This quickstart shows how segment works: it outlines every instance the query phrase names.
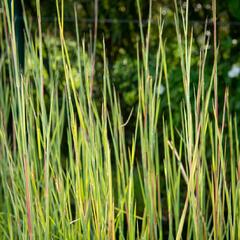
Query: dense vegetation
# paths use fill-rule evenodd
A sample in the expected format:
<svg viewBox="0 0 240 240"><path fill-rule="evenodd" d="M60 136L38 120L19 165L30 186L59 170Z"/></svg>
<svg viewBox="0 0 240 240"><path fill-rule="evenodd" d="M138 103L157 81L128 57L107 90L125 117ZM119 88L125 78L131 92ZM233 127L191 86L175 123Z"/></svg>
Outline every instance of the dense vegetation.
<svg viewBox="0 0 240 240"><path fill-rule="evenodd" d="M81 8L90 6L84 3L73 6L69 3L65 8L62 1L56 1L56 17L54 25L46 29L46 15L42 16L39 0L36 5L26 2L23 14L25 30L25 69L21 67L14 23L11 19L15 9L8 6L8 1L3 1L0 19L0 179L0 235L2 239L188 239L238 239L240 226L240 162L237 106L238 96L228 94L238 92L240 87L232 85L231 78L227 77L232 61L237 62L237 55L230 61L231 52L239 47L230 38L231 44L225 47L220 33L221 27L217 28L216 1L210 4L212 21L208 24L194 27L191 19L193 12L188 1L181 7L174 1L172 8L159 10L148 4L149 12L143 11L145 5L139 1L128 6L139 24L127 23L128 28L125 33L120 26L116 26L116 34L122 34L123 42L119 44L107 29L105 36L83 36L78 20L83 18ZM111 1L103 1L99 6L99 18L111 13ZM228 14L236 18L235 9L228 6ZM124 1L119 1L119 9L124 9ZM74 15L75 22L65 21ZM110 18L119 17L114 10ZM105 24L100 25L99 32L104 31ZM35 21L29 15L36 16ZM34 13L30 14L30 7Z"/></svg>
<svg viewBox="0 0 240 240"><path fill-rule="evenodd" d="M138 20L138 10L136 1L116 0L91 1L85 0L78 1L68 0L64 4L65 26L64 30L67 36L75 42L75 27L74 27L75 18L73 14L73 6L75 6L78 16L79 34L87 39L87 42L91 42L89 38L89 33L94 34L94 21L96 13L95 8L95 3L98 2L98 40L96 45L97 63L96 68L101 69L103 60L102 37L104 36L107 51L106 53L109 63L109 73L117 91L121 93L120 98L125 110L123 112L124 116L128 116L131 110L132 105L137 101L137 74L135 70L137 66L136 55L137 47L137 43L140 39L140 34ZM229 73L234 66L240 64L240 56L236 53L240 51L240 42L239 44L240 33L239 29L240 25L240 0L217 1L217 33L220 51L218 57L218 65L219 93L220 99L224 99L224 90L227 86L232 96L230 103L230 111L233 113L240 110L240 105L237 97L240 93L240 87L237 83L240 77L240 75L230 78ZM181 83L181 68L178 61L178 46L175 38L174 15L175 10L174 1L170 0L152 0L152 22L150 57L150 71L154 72L154 56L157 51L158 45L158 21L160 10L165 22L164 37L167 43L165 49L166 50L169 76L169 87L171 91L171 99L173 108L177 109L178 103L183 97L183 89ZM212 11L211 0L191 0L189 3L189 27L193 27L193 47L192 62L197 62L201 49L204 44L204 32L206 19L208 20L207 33L211 34L213 26L211 21L212 17ZM41 2L43 33L55 32L56 25L56 13L55 0L42 0ZM36 0L30 0L25 2L27 12L31 17L33 30L37 28L37 21ZM150 1L140 0L141 16L144 21L148 20L149 4ZM48 70L48 52L52 50L47 41L43 41L44 52L43 55L45 69ZM197 86L198 79L198 70L192 67L191 76L191 85ZM213 52L211 49L205 68L207 74L211 74ZM160 111L167 112L167 95L163 94L163 103ZM175 112L173 119L176 124L179 124L180 115ZM147 23L143 21L143 30L146 35L147 29ZM186 1L179 1L182 7L186 9ZM72 67L77 69L77 65L72 58ZM88 51L92 52L93 44L93 40L91 46L89 46ZM96 77L96 81L101 82L101 75ZM213 44L213 38L210 38L210 48ZM72 51L76 48L72 44ZM51 34L52 39L55 34Z"/></svg>

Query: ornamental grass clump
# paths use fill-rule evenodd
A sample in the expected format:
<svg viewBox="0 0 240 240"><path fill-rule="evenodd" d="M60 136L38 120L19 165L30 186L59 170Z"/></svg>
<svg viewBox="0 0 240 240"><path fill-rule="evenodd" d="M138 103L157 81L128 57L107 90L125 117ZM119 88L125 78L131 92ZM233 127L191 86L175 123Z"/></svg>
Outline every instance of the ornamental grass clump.
<svg viewBox="0 0 240 240"><path fill-rule="evenodd" d="M103 39L103 51L102 88L98 88L94 82L93 57L89 55L85 40L80 40L76 14L76 54L78 65L77 74L75 73L64 32L64 11L63 2L56 1L58 34L58 39L49 57L50 61L49 72L46 76L43 58L43 38L50 37L43 34L41 20L40 1L36 0L38 28L37 35L33 37L26 13L23 14L25 29L25 69L20 69L15 32L15 25L11 18L14 12L14 6L10 7L5 0L3 4L4 12L1 16L0 47L1 51L0 70L0 179L1 183L0 200L0 239L180 239L238 239L240 235L240 191L239 187L240 171L239 138L236 116L231 114L229 108L229 93L226 88L223 105L218 104L218 86L217 63L219 50L216 34L216 0L213 0L213 40L205 33L205 43L199 54L198 64L192 63L193 33L188 20L188 0L185 11L175 3L175 26L184 95L179 107L181 114L181 127L176 127L174 123L169 86L168 65L164 32L164 20L160 15L158 25L158 48L155 55L155 72L151 73L149 66L151 35L151 0L149 11L149 19L146 33L142 23L140 7L138 0L140 31L140 40L137 47L138 103L129 114L128 118L123 118L121 103L109 75L105 44ZM205 74L206 61L209 51L213 51L212 73L209 79ZM164 85L168 104L168 112L161 112L161 97L159 90ZM191 68L199 68L198 86L194 89L191 84ZM134 127L129 140L126 136L126 128L130 122ZM100 98L94 97L94 87L102 94ZM57 49L61 51L61 56L57 55ZM208 48L212 40L212 48Z"/></svg>

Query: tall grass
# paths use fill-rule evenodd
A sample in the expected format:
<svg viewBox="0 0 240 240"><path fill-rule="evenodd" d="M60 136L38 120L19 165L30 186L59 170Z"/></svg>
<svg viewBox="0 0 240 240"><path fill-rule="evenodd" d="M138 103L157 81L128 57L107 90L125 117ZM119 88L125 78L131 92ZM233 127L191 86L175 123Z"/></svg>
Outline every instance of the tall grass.
<svg viewBox="0 0 240 240"><path fill-rule="evenodd" d="M58 27L62 65L55 69L50 66L48 82L44 76L43 51L43 37L41 21L40 0L36 1L38 20L38 36L33 39L26 14L24 13L26 48L26 67L24 71L19 68L14 25L10 18L15 6L9 7L4 0L4 13L0 19L0 37L1 49L0 72L0 179L1 183L0 202L0 239L239 239L240 219L239 189L240 171L239 139L236 116L230 115L228 101L229 94L226 90L223 106L218 105L217 86L217 59L218 51L216 35L216 2L213 0L214 38L214 57L211 79L204 76L210 38L206 36L205 43L200 52L198 65L192 64L193 32L188 23L188 0L186 10L179 9L176 2L175 23L184 92L184 98L179 107L181 114L181 127L177 129L174 125L168 74L168 66L164 36L164 20L159 19L159 45L156 54L155 74L150 75L149 60L151 37L151 21L148 22L147 32L145 37L139 13L141 40L138 45L137 57L138 63L138 106L132 111L127 119L123 119L120 101L109 76L105 45L103 40L104 67L102 73L102 99L94 99L93 65L92 56L88 56L85 40L80 41L76 16L76 29L78 69L77 79L73 72L72 63L64 33L64 10L63 1L57 3ZM161 95L158 94L161 84L165 84L169 108L166 115L161 114ZM191 68L199 68L199 80L197 89L191 88ZM133 120L135 128L129 141L125 136L126 126ZM55 50L50 57L51 65L58 64ZM64 79L64 89L60 90L60 78ZM151 20L151 4L150 0L149 20ZM164 132L161 140L159 131ZM193 99L190 91L195 91ZM141 14L138 0L137 5ZM63 70L64 76L60 75Z"/></svg>

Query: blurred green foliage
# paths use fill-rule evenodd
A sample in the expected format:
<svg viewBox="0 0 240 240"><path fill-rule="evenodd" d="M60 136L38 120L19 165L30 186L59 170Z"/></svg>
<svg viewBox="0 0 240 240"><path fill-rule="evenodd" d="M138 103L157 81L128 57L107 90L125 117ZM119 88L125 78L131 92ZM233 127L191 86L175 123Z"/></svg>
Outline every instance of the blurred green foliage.
<svg viewBox="0 0 240 240"><path fill-rule="evenodd" d="M139 41L139 34L138 13L136 1L118 0L104 0L98 2L98 36L96 61L95 92L96 96L100 95L97 91L101 85L101 74L103 58L102 54L103 50L102 41L103 37L106 44L107 56L109 63L109 67L110 75L123 105L123 115L127 116L136 102L137 96L137 73L136 60L137 44ZM220 108L223 101L225 88L228 87L230 92L230 105L232 112L240 111L240 102L238 98L240 91L240 74L230 78L229 75L232 66L240 64L240 33L239 29L240 25L240 0L230 0L228 1L217 1L218 41L220 48L218 71L219 85L219 96ZM151 36L151 41L150 72L154 77L155 58L158 45L158 38L157 21L160 15L160 7L162 16L165 20L165 30L164 34L166 42L170 89L172 101L172 107L176 110L174 114L174 120L179 123L180 116L179 105L183 96L183 91L179 58L174 22L174 1L166 0L153 0L153 8L152 16L153 22ZM213 28L211 22L212 14L211 1L207 0L191 0L189 7L189 15L190 23L193 29L193 56L191 81L193 90L197 85L198 79L198 62L199 54L204 43L204 37L205 20L208 19L207 34L210 35L210 44L209 55L206 66L206 86L210 78L213 59L213 54L211 33ZM92 50L92 40L89 36L94 32L95 1L83 0L77 1L69 0L64 2L65 18L65 33L69 40L69 49L72 49L72 63L76 68L75 74L76 80L78 75L77 60L77 56L74 56L74 48L76 48L76 38L74 18L74 7L78 14L80 37L85 37L90 53ZM43 23L43 30L48 37L45 41L46 45L45 62L49 63L47 51L54 49L61 54L60 50L53 46L56 42L56 23L55 19L56 15L55 0L42 0L41 3ZM25 1L25 7L28 13L33 19L33 30L34 28L34 16L36 16L35 1ZM148 19L149 5L149 1L140 0L142 19L144 20ZM167 103L166 94L162 93L162 111L167 110ZM181 6L185 9L186 3L181 1ZM146 25L144 21L144 29L146 31Z"/></svg>

